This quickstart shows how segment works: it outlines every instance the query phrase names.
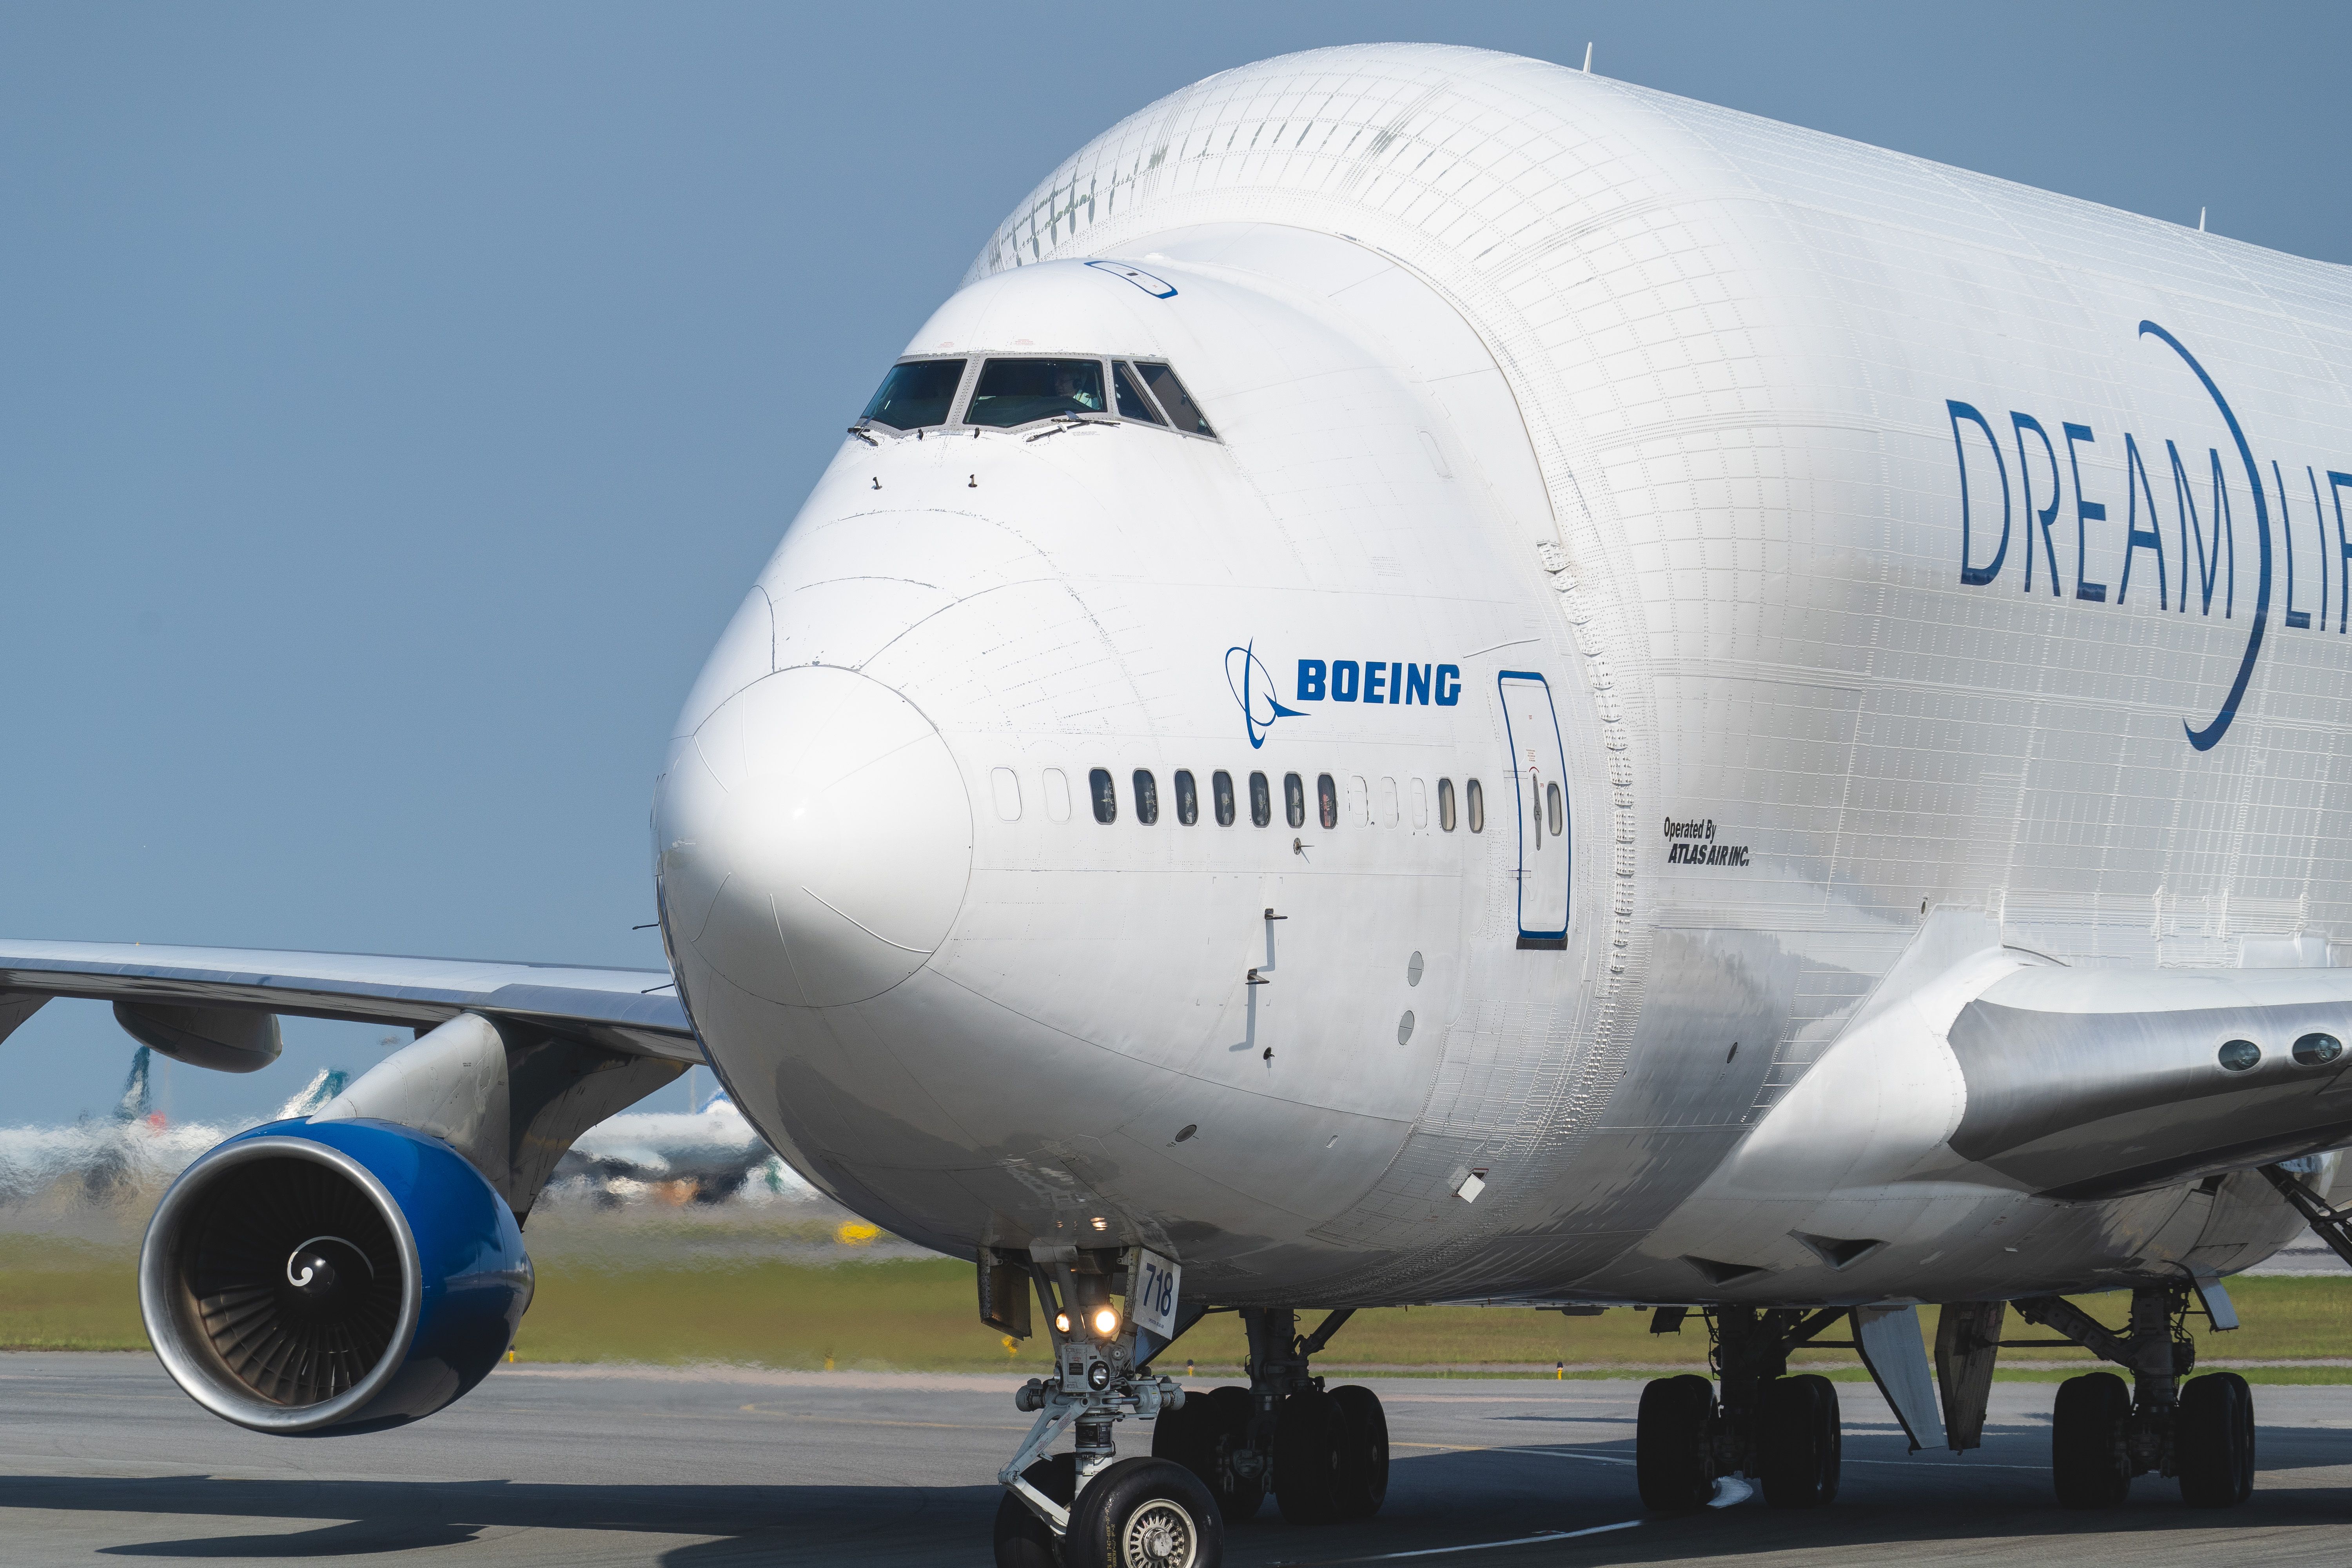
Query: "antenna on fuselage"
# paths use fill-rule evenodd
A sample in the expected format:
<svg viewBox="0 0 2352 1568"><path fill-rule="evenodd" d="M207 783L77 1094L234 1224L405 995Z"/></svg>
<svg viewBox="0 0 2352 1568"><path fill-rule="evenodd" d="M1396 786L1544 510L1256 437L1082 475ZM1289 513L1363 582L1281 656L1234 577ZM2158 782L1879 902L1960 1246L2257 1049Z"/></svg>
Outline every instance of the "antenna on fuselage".
<svg viewBox="0 0 2352 1568"><path fill-rule="evenodd" d="M1583 63L1582 69L1584 74L1591 74L1592 67L1593 50L1593 44L1589 41Z"/></svg>
<svg viewBox="0 0 2352 1568"><path fill-rule="evenodd" d="M2199 232L2202 233L2206 232L2207 207L2200 206L2200 216L2198 226Z"/></svg>

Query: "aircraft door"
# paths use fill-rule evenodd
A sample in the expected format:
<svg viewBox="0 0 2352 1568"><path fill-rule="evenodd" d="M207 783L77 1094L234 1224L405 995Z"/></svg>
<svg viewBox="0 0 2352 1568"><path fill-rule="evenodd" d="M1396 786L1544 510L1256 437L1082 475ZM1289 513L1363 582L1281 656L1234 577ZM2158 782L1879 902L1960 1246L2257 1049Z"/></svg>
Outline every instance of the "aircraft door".
<svg viewBox="0 0 2352 1568"><path fill-rule="evenodd" d="M1546 678L1535 672L1504 671L1499 675L1499 689L1514 765L1517 844L1518 949L1563 950L1567 947L1571 836L1563 746Z"/></svg>

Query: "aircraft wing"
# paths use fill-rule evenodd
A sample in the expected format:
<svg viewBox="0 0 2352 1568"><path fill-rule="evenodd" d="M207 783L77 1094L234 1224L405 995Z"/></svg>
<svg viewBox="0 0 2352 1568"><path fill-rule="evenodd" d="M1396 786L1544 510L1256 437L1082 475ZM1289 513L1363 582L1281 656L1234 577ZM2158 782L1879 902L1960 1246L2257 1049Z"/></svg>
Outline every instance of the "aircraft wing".
<svg viewBox="0 0 2352 1568"><path fill-rule="evenodd" d="M62 996L167 1006L247 1009L253 1012L398 1025L428 1030L464 1012L539 1025L555 1033L639 1056L699 1064L704 1058L667 970L644 970L359 954L0 939L0 1038L51 997Z"/></svg>

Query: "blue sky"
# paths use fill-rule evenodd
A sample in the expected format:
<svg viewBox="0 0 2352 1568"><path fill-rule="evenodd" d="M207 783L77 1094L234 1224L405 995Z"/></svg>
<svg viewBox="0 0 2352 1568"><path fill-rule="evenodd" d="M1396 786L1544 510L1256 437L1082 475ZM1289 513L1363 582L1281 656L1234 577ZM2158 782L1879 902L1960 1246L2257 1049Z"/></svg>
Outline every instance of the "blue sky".
<svg viewBox="0 0 2352 1568"><path fill-rule="evenodd" d="M702 656L873 384L1006 210L1062 157L1126 112L1215 69L1304 47L1400 37L1479 45L1575 63L1622 78L2157 216L2336 262L2352 261L2343 74L2352 9L2315 6L1351 4L996 6L0 5L0 537L7 549L0 644L10 694L0 787L0 931L14 934L655 964L646 819L660 742ZM97 1005L56 1003L0 1047L0 1122L59 1120L112 1101L131 1047ZM287 1061L248 1079L174 1070L166 1091L175 1115L216 1117L276 1104L318 1065L370 1066L385 1030L290 1021Z"/></svg>

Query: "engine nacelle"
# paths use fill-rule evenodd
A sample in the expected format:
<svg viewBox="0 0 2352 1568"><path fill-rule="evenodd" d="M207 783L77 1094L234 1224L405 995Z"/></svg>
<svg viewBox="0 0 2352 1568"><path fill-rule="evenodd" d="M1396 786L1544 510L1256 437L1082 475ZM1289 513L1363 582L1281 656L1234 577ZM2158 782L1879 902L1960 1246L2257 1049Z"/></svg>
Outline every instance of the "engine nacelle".
<svg viewBox="0 0 2352 1568"><path fill-rule="evenodd" d="M140 1300L148 1332L165 1368L184 1391L214 1414L257 1431L289 1436L380 1429L436 1413L482 1381L504 1352L532 1295L533 1275L512 1210L466 1160L440 1140L387 1121L345 1120L269 1123L226 1141L194 1163L166 1194L149 1226L140 1260Z"/></svg>

